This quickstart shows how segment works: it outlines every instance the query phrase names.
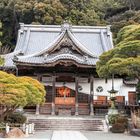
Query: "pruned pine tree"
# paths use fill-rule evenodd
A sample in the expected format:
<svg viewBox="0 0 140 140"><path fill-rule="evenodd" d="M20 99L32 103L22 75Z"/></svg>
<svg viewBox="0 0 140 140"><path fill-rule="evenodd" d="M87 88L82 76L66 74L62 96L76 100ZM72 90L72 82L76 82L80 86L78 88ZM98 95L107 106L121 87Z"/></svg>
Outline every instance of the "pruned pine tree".
<svg viewBox="0 0 140 140"><path fill-rule="evenodd" d="M98 73L100 77L106 77L106 78L112 75L113 74L115 74L123 76L127 75L135 78L138 79L138 87L140 86L140 25L130 25L121 29L117 36L117 44L115 48L107 52L103 53L100 57L98 62L97 63L97 73ZM139 93L138 95L138 99L140 99L140 89L139 87L137 91Z"/></svg>

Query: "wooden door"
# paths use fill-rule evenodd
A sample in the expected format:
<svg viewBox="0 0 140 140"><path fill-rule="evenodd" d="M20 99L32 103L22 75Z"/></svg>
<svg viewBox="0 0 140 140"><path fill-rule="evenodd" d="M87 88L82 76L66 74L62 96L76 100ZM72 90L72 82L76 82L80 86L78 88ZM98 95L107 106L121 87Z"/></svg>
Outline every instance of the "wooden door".
<svg viewBox="0 0 140 140"><path fill-rule="evenodd" d="M135 105L136 103L136 92L128 92L128 101L129 105Z"/></svg>
<svg viewBox="0 0 140 140"><path fill-rule="evenodd" d="M125 96L116 96L116 102L119 103L125 103Z"/></svg>

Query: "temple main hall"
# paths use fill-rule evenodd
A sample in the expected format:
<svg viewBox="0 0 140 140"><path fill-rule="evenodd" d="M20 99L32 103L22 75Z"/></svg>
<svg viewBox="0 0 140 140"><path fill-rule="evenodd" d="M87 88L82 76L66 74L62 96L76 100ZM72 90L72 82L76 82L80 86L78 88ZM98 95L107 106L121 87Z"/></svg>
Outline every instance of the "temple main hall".
<svg viewBox="0 0 140 140"><path fill-rule="evenodd" d="M18 37L16 46L13 52L4 56L5 60L4 69L14 72L18 76L29 76L38 80L44 84L46 91L46 96L45 94L46 102L42 105L38 105L36 109L36 114L61 115L93 115L99 111L105 113L110 104L109 100L110 96L107 91L111 89L111 79L106 80L99 78L96 72L96 63L102 53L107 51L113 48L112 34L110 30L110 26L74 26L68 23L65 23L61 25L30 25L21 23L20 28L18 32ZM118 90L117 99L117 104L124 105L127 103L134 103L135 99L134 100L135 85L130 83L124 82L124 80L120 78L115 78L114 85L116 90Z"/></svg>

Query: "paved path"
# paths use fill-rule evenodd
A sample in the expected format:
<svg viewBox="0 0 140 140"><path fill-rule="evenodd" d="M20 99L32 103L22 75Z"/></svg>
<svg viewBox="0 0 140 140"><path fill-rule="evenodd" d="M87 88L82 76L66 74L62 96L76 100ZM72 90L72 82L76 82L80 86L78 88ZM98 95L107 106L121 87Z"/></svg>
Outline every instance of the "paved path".
<svg viewBox="0 0 140 140"><path fill-rule="evenodd" d="M54 131L52 136L51 140L89 140L79 131Z"/></svg>
<svg viewBox="0 0 140 140"><path fill-rule="evenodd" d="M39 131L35 133L35 134L27 138L39 139L43 139L42 138L46 140L140 140L140 137L132 136L131 136L128 134L118 134L102 132L84 131L52 131L48 130L50 131L41 131L43 132Z"/></svg>
<svg viewBox="0 0 140 140"><path fill-rule="evenodd" d="M85 131L87 132L83 132L84 136L85 136L89 139L87 140L140 140L140 137L132 136L128 134L111 133L110 131L110 133L100 132L93 132Z"/></svg>

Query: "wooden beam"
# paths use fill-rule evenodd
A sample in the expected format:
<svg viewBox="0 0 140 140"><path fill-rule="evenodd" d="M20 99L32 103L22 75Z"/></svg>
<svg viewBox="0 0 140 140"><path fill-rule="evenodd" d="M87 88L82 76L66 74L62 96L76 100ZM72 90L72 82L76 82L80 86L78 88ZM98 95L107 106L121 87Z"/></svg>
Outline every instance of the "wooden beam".
<svg viewBox="0 0 140 140"><path fill-rule="evenodd" d="M75 77L75 73L73 72L74 73L67 72L69 73L63 72L61 73L55 73L56 76L70 76ZM53 75L53 73L47 72L41 72L43 73L39 72L41 73L34 73L34 75L42 75L46 76L44 75L51 76ZM79 73L80 77L89 77L89 73L85 74L87 73ZM76 70L75 69L75 71L76 71Z"/></svg>

